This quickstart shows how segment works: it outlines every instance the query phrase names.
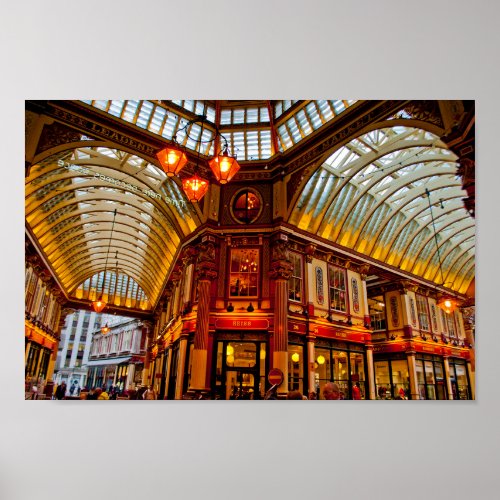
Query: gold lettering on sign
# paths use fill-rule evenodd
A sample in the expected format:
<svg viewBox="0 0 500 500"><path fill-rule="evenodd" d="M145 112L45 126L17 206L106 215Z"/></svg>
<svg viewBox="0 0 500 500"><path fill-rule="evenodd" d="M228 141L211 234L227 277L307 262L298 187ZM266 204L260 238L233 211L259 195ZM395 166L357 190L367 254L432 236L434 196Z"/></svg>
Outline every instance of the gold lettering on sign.
<svg viewBox="0 0 500 500"><path fill-rule="evenodd" d="M251 326L251 321L233 321L233 326L236 327L242 327Z"/></svg>

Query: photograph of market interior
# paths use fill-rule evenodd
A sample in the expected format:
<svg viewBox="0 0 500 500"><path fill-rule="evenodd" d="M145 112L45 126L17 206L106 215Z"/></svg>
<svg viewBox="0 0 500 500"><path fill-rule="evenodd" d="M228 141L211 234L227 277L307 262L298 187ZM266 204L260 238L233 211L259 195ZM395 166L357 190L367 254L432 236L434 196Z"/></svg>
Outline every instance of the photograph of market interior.
<svg viewBox="0 0 500 500"><path fill-rule="evenodd" d="M336 388L339 400L473 400L475 396L475 134L475 101L443 100L27 100L25 108L25 399L198 400L326 399L325 385Z"/></svg>

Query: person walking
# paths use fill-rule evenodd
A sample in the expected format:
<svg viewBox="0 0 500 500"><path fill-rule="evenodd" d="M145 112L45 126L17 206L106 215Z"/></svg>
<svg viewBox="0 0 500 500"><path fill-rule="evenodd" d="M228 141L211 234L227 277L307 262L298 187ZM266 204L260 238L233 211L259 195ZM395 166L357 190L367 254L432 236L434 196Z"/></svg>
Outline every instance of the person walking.
<svg viewBox="0 0 500 500"><path fill-rule="evenodd" d="M157 399L157 395L155 390L154 389L153 385L150 385L146 391L144 392L143 397L144 400L155 400Z"/></svg>
<svg viewBox="0 0 500 500"><path fill-rule="evenodd" d="M57 388L55 394L55 398L58 400L63 400L66 394L66 389L67 387L65 382L63 381Z"/></svg>

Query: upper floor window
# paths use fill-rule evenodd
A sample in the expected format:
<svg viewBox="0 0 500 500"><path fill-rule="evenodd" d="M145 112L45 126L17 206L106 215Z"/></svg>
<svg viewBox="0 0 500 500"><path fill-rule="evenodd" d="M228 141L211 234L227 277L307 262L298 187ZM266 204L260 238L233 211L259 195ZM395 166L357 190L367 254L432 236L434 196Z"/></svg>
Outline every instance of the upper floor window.
<svg viewBox="0 0 500 500"><path fill-rule="evenodd" d="M429 317L426 297L420 295L416 295L416 299L418 318L421 330L429 331Z"/></svg>
<svg viewBox="0 0 500 500"><path fill-rule="evenodd" d="M230 261L229 294L232 297L258 297L259 269L259 259L260 257L258 249L232 249Z"/></svg>
<svg viewBox="0 0 500 500"><path fill-rule="evenodd" d="M330 305L330 309L343 312L347 311L346 290L345 269L335 266L329 266L329 283Z"/></svg>
<svg viewBox="0 0 500 500"><path fill-rule="evenodd" d="M385 304L381 295L377 297L373 297L368 300L369 306L369 310L371 326L375 331L380 330L386 330L387 328L386 324L385 309Z"/></svg>
<svg viewBox="0 0 500 500"><path fill-rule="evenodd" d="M289 299L293 301L299 302L303 302L303 278L302 263L302 259L301 255L296 253L290 252L289 257L291 261L293 266L292 271L292 275L289 281Z"/></svg>
<svg viewBox="0 0 500 500"><path fill-rule="evenodd" d="M447 314L445 313L448 329L448 333L450 337L456 337L456 331L455 326L454 315L453 313Z"/></svg>

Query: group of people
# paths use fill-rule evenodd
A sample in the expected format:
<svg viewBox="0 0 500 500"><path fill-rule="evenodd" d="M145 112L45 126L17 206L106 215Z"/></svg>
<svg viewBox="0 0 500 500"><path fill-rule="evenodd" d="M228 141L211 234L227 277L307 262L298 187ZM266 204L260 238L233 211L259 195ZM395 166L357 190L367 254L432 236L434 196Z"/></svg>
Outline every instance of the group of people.
<svg viewBox="0 0 500 500"><path fill-rule="evenodd" d="M143 400L157 400L157 393L152 385L147 387L142 387L138 389L130 388L128 390L121 392L118 387L114 387L112 386L108 388L104 387L91 388L89 389L85 388L80 391L79 392L78 396L80 400L114 400L118 399ZM54 395L54 399L60 400L64 399L68 399L68 396L72 396L71 392L67 392L67 384L63 381L56 389Z"/></svg>
<svg viewBox="0 0 500 500"><path fill-rule="evenodd" d="M325 400L338 400L343 399L342 394L339 387L337 383L331 382L327 382L323 387L322 392ZM304 395L298 390L289 391L286 399L291 400L316 400L317 396L316 392L310 392L308 397ZM357 398L353 396L353 399L361 399L361 397ZM359 392L359 386L358 389Z"/></svg>

